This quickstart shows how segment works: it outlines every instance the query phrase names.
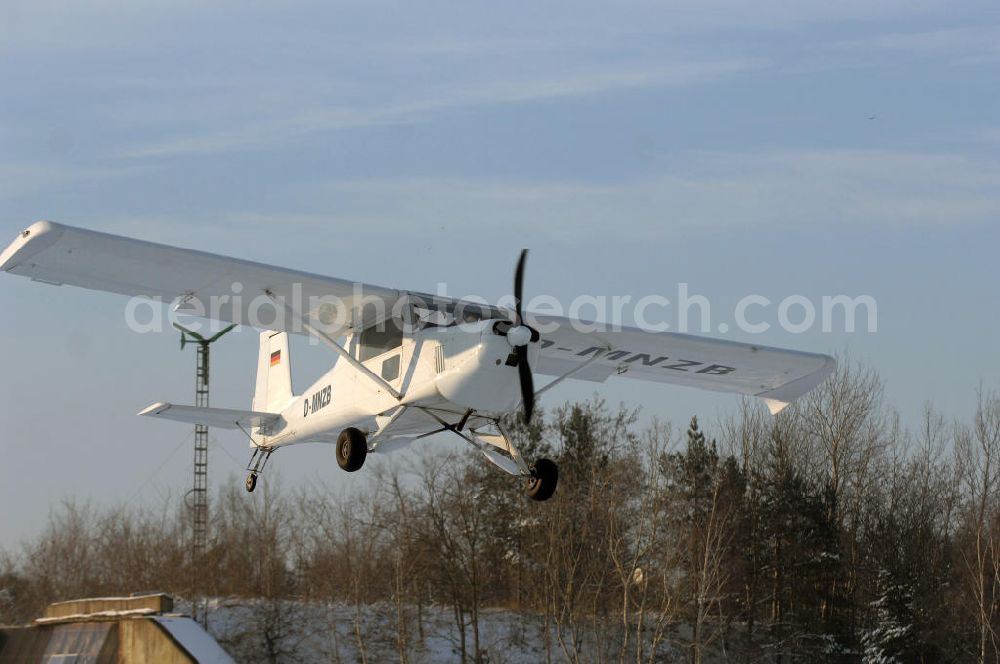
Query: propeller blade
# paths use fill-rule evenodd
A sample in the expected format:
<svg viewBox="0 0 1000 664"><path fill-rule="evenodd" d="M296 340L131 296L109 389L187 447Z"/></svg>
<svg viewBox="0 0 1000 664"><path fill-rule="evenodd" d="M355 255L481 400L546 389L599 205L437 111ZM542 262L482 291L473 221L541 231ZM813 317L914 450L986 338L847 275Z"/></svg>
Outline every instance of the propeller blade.
<svg viewBox="0 0 1000 664"><path fill-rule="evenodd" d="M534 389L532 372L528 362L528 347L526 345L516 347L515 351L518 359L518 368L525 422L529 422L533 413L535 392Z"/></svg>
<svg viewBox="0 0 1000 664"><path fill-rule="evenodd" d="M528 358L528 344L531 340L530 334L528 339L524 343L513 345L516 353L525 422L530 421L533 413L535 392L532 373ZM524 248L521 253L515 270L514 289L516 320L512 323L516 326L523 326L523 293L524 271L528 250Z"/></svg>
<svg viewBox="0 0 1000 664"><path fill-rule="evenodd" d="M522 305L524 269L528 250L524 248L520 255L515 272L514 287L514 293L516 304L517 324L522 324Z"/></svg>

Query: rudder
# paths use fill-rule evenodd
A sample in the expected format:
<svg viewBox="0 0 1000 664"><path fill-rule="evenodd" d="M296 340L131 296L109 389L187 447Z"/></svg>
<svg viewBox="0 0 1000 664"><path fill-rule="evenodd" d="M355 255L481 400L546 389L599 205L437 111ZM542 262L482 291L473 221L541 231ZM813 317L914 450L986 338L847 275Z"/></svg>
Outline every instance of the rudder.
<svg viewBox="0 0 1000 664"><path fill-rule="evenodd" d="M288 333L265 330L260 333L259 344L259 353L256 378L256 384L252 409L259 412L277 413L284 409L293 398L291 383L290 361L288 347Z"/></svg>

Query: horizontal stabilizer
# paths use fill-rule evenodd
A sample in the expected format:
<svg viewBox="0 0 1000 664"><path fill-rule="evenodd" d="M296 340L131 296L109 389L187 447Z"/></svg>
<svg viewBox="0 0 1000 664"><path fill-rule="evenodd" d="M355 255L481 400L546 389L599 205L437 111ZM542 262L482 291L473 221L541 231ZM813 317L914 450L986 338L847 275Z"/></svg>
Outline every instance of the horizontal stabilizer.
<svg viewBox="0 0 1000 664"><path fill-rule="evenodd" d="M275 421L281 416L274 413L266 413L233 409L211 408L178 405L162 402L151 405L137 414L193 424L199 424L211 427L232 429L265 426Z"/></svg>

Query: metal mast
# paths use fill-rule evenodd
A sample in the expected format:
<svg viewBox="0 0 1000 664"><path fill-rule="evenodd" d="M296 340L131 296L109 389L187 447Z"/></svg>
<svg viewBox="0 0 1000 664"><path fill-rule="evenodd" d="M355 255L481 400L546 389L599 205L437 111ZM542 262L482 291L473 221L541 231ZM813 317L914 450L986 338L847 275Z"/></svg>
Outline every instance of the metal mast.
<svg viewBox="0 0 1000 664"><path fill-rule="evenodd" d="M207 543L208 513L207 479L208 471L208 427L198 423L195 427L194 444L193 486L187 495L188 499L187 504L191 512L192 535L191 540L191 587L192 617L198 621L198 597L204 594L202 586L202 562ZM195 407L209 407L210 377L210 345L235 327L234 323L207 339L201 335L174 323L174 327L181 332L181 350L188 342L197 344L195 395ZM203 610L201 617L202 624L206 622L206 615Z"/></svg>

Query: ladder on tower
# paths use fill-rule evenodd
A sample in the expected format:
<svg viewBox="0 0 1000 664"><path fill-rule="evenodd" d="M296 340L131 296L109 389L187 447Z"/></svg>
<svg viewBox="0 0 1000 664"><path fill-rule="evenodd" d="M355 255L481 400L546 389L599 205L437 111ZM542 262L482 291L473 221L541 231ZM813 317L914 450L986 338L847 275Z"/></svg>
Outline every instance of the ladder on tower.
<svg viewBox="0 0 1000 664"><path fill-rule="evenodd" d="M204 610L199 611L199 597L205 597L203 563L208 537L208 426L197 424L195 428L194 440L193 485L187 496L187 504L191 512L191 602L192 618L207 626L207 616ZM195 406L209 408L210 378L210 345L237 325L230 325L208 339L175 323L174 327L181 331L181 350L189 341L197 345L195 392Z"/></svg>
<svg viewBox="0 0 1000 664"><path fill-rule="evenodd" d="M192 561L198 587L201 581L197 576L207 543L208 499L207 493L208 455L208 427L200 424L195 426L194 446L193 481L191 497L192 521ZM209 407L209 347L207 343L199 343L197 347L197 355L195 397L195 406L200 407Z"/></svg>

